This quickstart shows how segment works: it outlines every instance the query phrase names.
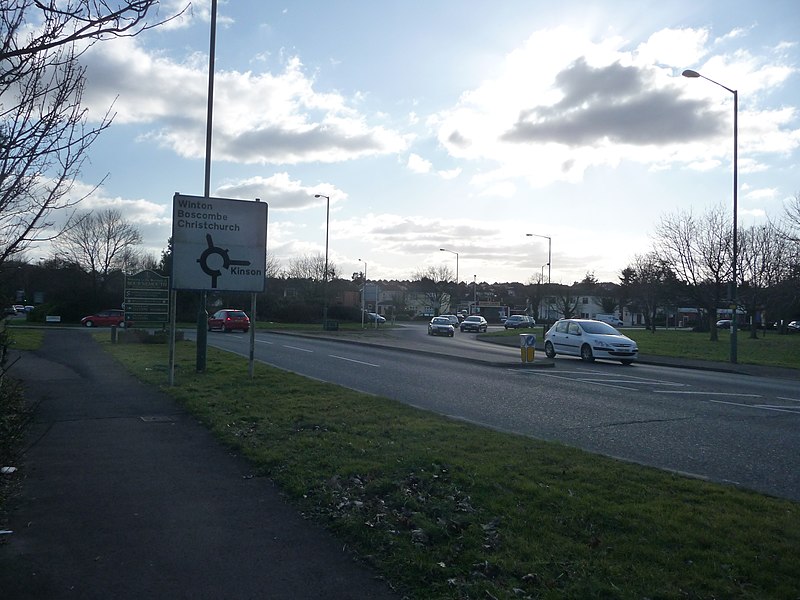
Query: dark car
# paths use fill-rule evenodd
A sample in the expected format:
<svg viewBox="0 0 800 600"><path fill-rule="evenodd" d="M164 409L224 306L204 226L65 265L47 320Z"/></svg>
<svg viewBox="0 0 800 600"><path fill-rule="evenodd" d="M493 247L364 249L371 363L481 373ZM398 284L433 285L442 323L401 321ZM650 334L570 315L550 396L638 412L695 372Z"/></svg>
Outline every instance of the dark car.
<svg viewBox="0 0 800 600"><path fill-rule="evenodd" d="M85 327L108 326L112 326L125 327L124 311L120 309L107 309L82 318L80 322Z"/></svg>
<svg viewBox="0 0 800 600"><path fill-rule="evenodd" d="M503 324L505 329L527 328L531 328L535 327L536 323L535 319L533 317L525 315L510 315Z"/></svg>
<svg viewBox="0 0 800 600"><path fill-rule="evenodd" d="M432 318L428 325L428 335L445 335L453 338L455 329L448 318L442 316Z"/></svg>
<svg viewBox="0 0 800 600"><path fill-rule="evenodd" d="M472 315L467 317L460 323L460 332L470 331L481 332L481 331L486 332L488 328L488 323L485 318L479 315Z"/></svg>
<svg viewBox="0 0 800 600"><path fill-rule="evenodd" d="M729 319L721 319L716 322L716 328L721 329L730 329L732 321Z"/></svg>
<svg viewBox="0 0 800 600"><path fill-rule="evenodd" d="M457 315L450 314L446 314L442 315L439 315L449 320L450 324L455 328L459 328L458 327L461 321L458 317Z"/></svg>
<svg viewBox="0 0 800 600"><path fill-rule="evenodd" d="M249 318L243 310L233 309L222 309L214 313L208 320L208 332L218 328L221 332L238 331L248 332L250 326L250 322Z"/></svg>

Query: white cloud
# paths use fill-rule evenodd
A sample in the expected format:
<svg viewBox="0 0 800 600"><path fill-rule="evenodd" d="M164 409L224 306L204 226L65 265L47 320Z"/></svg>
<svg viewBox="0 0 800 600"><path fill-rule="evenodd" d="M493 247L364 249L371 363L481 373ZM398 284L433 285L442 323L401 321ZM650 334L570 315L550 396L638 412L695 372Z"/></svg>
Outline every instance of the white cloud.
<svg viewBox="0 0 800 600"><path fill-rule="evenodd" d="M412 153L409 157L407 163L407 168L411 171L415 173L429 173L432 168L432 163L416 154Z"/></svg>
<svg viewBox="0 0 800 600"><path fill-rule="evenodd" d="M377 155L401 152L412 138L380 125L371 125L340 93L316 93L313 80L308 78L299 59L295 57L287 60L283 72L277 74L230 71L218 72L215 77L213 152L216 159L246 164L294 164L313 161L336 162ZM207 67L202 56L193 54L182 63L144 51L138 44L135 37L104 42L101 53L98 45L86 54L90 84L84 100L97 118L114 102L117 124L142 123L153 126L142 138L157 142L186 158L202 158L205 153L205 128L207 108Z"/></svg>
<svg viewBox="0 0 800 600"><path fill-rule="evenodd" d="M508 55L496 78L462 94L458 103L428 120L438 128L438 142L456 159L485 160L490 169L472 179L477 184L518 177L527 179L531 186L540 187L559 181L578 182L589 167L613 167L625 160L664 168L668 163L708 168L729 157L732 111L724 105L731 101L710 83L679 78L680 70L708 54L708 31L704 29L664 29L630 51L625 40L613 38L592 42L577 31L561 28L534 33L520 48ZM794 109L763 110L753 106L741 111L740 148L766 153L789 153L800 146L800 139ZM711 57L701 69L736 76L755 90L770 90L785 83L794 68L778 61L771 63L742 52L730 57Z"/></svg>

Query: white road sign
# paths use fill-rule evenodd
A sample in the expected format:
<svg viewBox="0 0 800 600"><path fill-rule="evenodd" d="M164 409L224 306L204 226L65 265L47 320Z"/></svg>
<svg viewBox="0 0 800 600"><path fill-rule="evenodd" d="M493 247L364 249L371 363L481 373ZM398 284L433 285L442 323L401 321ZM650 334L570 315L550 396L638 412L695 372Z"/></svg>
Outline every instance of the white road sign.
<svg viewBox="0 0 800 600"><path fill-rule="evenodd" d="M267 204L262 202L182 195L175 193L173 201L172 244L172 288L179 290L212 290L262 292L265 287L267 218Z"/></svg>

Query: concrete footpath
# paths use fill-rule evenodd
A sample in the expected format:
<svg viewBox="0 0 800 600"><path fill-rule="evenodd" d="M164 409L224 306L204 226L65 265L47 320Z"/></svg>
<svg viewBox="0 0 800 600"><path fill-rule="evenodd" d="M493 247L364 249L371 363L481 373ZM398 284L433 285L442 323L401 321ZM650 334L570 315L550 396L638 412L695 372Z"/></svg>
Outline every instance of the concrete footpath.
<svg viewBox="0 0 800 600"><path fill-rule="evenodd" d="M247 461L220 445L208 431L164 394L135 380L83 331L48 330L42 351L26 352L12 368L11 376L24 380L27 398L38 406L22 464L18 465L21 493L11 502L0 540L0 599L140 599L144 598L197 599L380 599L400 598L368 568L356 562L336 539L288 506L277 489L266 478L254 477Z"/></svg>

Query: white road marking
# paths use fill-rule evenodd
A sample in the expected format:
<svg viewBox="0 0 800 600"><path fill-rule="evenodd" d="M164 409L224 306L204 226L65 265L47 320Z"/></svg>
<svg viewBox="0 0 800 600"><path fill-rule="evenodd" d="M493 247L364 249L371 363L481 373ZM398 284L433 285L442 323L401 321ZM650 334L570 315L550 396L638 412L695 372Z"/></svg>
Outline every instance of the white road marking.
<svg viewBox="0 0 800 600"><path fill-rule="evenodd" d="M328 355L329 357L337 359L355 363L367 366L379 368L381 366L379 365L349 358L335 355Z"/></svg>
<svg viewBox="0 0 800 600"><path fill-rule="evenodd" d="M284 345L283 347L303 352L311 353L315 352L313 350L309 349L292 346L288 345Z"/></svg>
<svg viewBox="0 0 800 600"><path fill-rule="evenodd" d="M764 395L756 394L742 394L723 392L693 391L687 390L688 391L668 390L654 390L655 393L670 394L696 395L715 396L755 398L762 398Z"/></svg>
<svg viewBox="0 0 800 600"><path fill-rule="evenodd" d="M783 400L800 403L800 399L785 397L778 397L778 399Z"/></svg>
<svg viewBox="0 0 800 600"><path fill-rule="evenodd" d="M730 405L753 409L768 410L778 412L790 413L794 414L798 414L797 410L790 407L786 407L782 408L765 405L754 405L739 403L722 401L718 400L709 400L709 402Z"/></svg>
<svg viewBox="0 0 800 600"><path fill-rule="evenodd" d="M254 340L258 343L272 345L274 345L274 342L263 340Z"/></svg>

